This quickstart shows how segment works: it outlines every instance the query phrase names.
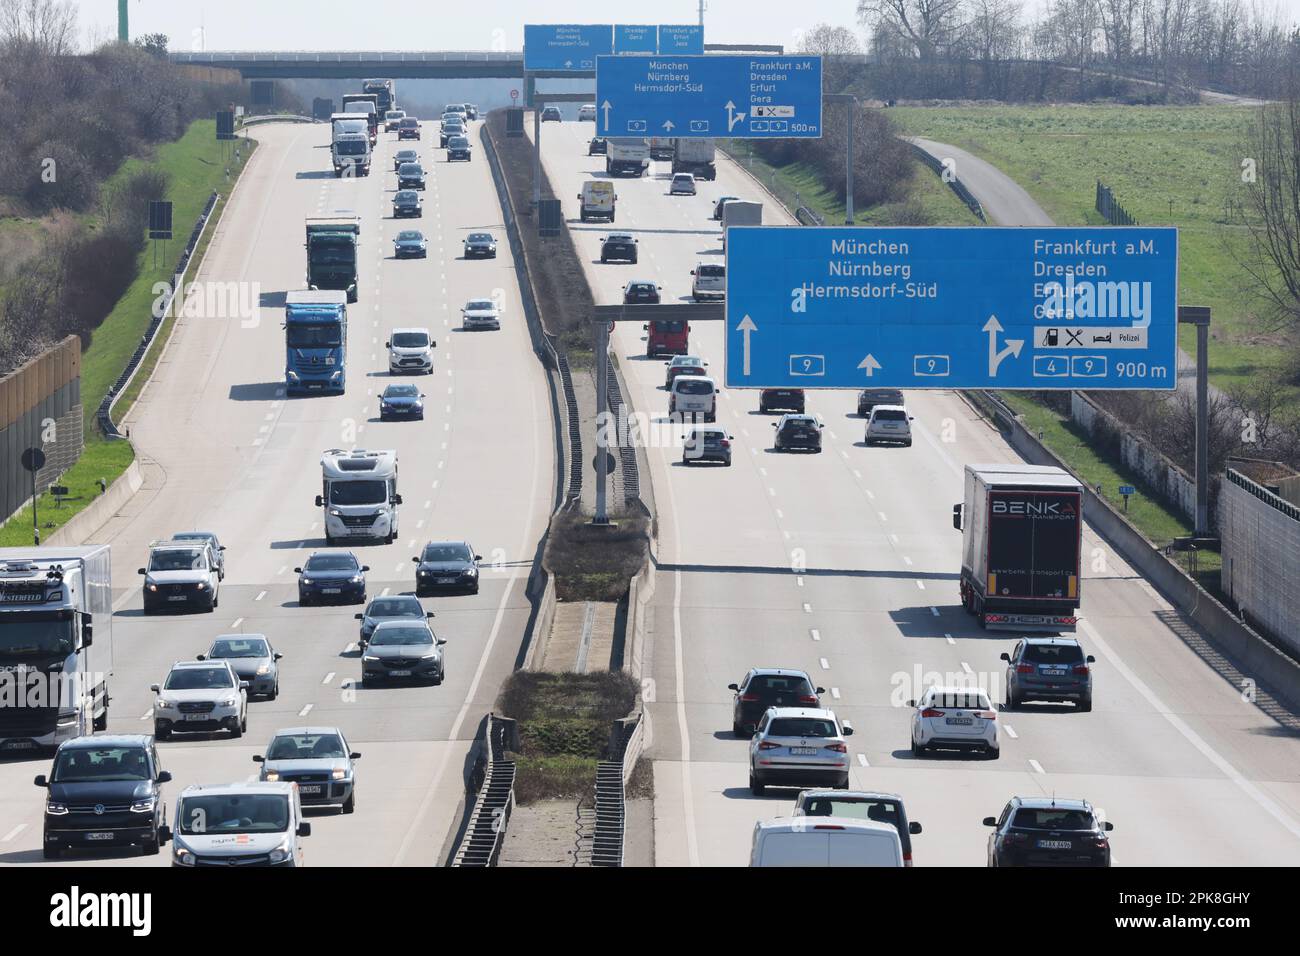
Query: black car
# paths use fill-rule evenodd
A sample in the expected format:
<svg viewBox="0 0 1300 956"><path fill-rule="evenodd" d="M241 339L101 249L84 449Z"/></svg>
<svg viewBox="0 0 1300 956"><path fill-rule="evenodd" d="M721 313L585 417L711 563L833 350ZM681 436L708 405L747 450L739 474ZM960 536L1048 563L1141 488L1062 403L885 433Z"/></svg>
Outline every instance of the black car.
<svg viewBox="0 0 1300 956"><path fill-rule="evenodd" d="M594 137L589 142L588 155L607 155L607 139L602 137Z"/></svg>
<svg viewBox="0 0 1300 956"><path fill-rule="evenodd" d="M472 161L472 148L469 139L465 136L451 136L447 144L447 162L458 160Z"/></svg>
<svg viewBox="0 0 1300 956"><path fill-rule="evenodd" d="M660 304L660 288L657 284L647 281L631 281L625 286L623 304Z"/></svg>
<svg viewBox="0 0 1300 956"><path fill-rule="evenodd" d="M421 164L416 162L402 164L398 169L398 190L411 189L424 190L426 185L426 175Z"/></svg>
<svg viewBox="0 0 1300 956"><path fill-rule="evenodd" d="M395 383L387 386L380 397L379 417L382 422L394 419L405 419L424 420L423 395L415 385Z"/></svg>
<svg viewBox="0 0 1300 956"><path fill-rule="evenodd" d="M1066 637L1027 637L1019 641L1011 653L1001 653L1000 659L1007 662L1006 679L1006 707L1014 710L1028 700L1059 702L1073 701L1081 712L1091 711L1093 695L1091 664L1095 662L1095 657L1085 654L1077 639Z"/></svg>
<svg viewBox="0 0 1300 956"><path fill-rule="evenodd" d="M771 707L806 707L815 708L820 706L820 694L825 693L824 688L815 686L807 673L801 671L776 668L754 668L749 671L741 683L727 685L734 692L733 709L733 734L738 737L750 737L764 713Z"/></svg>
<svg viewBox="0 0 1300 956"><path fill-rule="evenodd" d="M421 232L417 230L403 230L394 238L394 257L398 259L412 257L427 258L427 241Z"/></svg>
<svg viewBox="0 0 1300 956"><path fill-rule="evenodd" d="M396 679L425 680L439 686L445 680L445 664L441 648L447 641L436 636L426 621L406 621L388 620L377 625L362 655L362 684L367 687L378 681L387 681Z"/></svg>
<svg viewBox="0 0 1300 956"><path fill-rule="evenodd" d="M412 189L403 189L394 194L392 210L394 218L417 217L422 218L422 197Z"/></svg>
<svg viewBox="0 0 1300 956"><path fill-rule="evenodd" d="M160 828L165 822L165 805L160 787L171 780L171 775L161 769L153 737L148 735L80 736L62 743L56 752L51 774L35 776L34 785L48 790L43 829L43 854L46 859L58 858L65 848L97 848L139 845L144 855L157 855L160 848Z"/></svg>
<svg viewBox="0 0 1300 956"><path fill-rule="evenodd" d="M563 120L560 110L556 107L551 106L543 109L541 117L541 122L554 121L558 122Z"/></svg>
<svg viewBox="0 0 1300 956"><path fill-rule="evenodd" d="M764 413L776 410L790 411L800 413L805 412L805 395L803 389L793 388L767 388L760 392L759 411Z"/></svg>
<svg viewBox="0 0 1300 956"><path fill-rule="evenodd" d="M373 599L364 612L355 615L355 619L361 622L359 633L359 644L364 647L378 624L386 620L403 619L409 621L434 617L434 612L425 610L416 597L409 595L391 595Z"/></svg>
<svg viewBox="0 0 1300 956"><path fill-rule="evenodd" d="M216 533L201 531L192 531L173 534L171 540L182 541L205 541L211 546L211 559L214 568L217 572L219 580L224 580L224 554L226 547L220 543Z"/></svg>
<svg viewBox="0 0 1300 956"><path fill-rule="evenodd" d="M214 640L206 654L197 655L197 660L225 660L234 670L239 680L248 682L248 696L260 695L269 701L278 698L278 661L284 656L275 650L264 635L255 633L222 634Z"/></svg>
<svg viewBox="0 0 1300 956"><path fill-rule="evenodd" d="M364 603L366 599L366 587L365 574L370 567L361 564L352 552L317 552L309 557L306 565L293 569L299 575L298 588L300 606L331 601L354 603Z"/></svg>
<svg viewBox="0 0 1300 956"><path fill-rule="evenodd" d="M457 590L479 593L479 572L478 563L483 559L465 542L444 541L427 543L421 555L411 559L417 564L416 577L416 596L423 596L439 590Z"/></svg>
<svg viewBox="0 0 1300 956"><path fill-rule="evenodd" d="M720 462L725 466L730 466L732 462L731 442L734 437L719 427L695 428L686 436L683 447L682 463L688 465L698 462L714 461Z"/></svg>
<svg viewBox="0 0 1300 956"><path fill-rule="evenodd" d="M636 264L638 260L638 253L637 240L629 234L617 233L604 238L601 248L601 262L605 263L611 260L627 261Z"/></svg>
<svg viewBox="0 0 1300 956"><path fill-rule="evenodd" d="M805 414L785 414L779 421L772 424L776 431L773 450L780 451L799 449L815 452L821 452L821 432L822 426L815 417Z"/></svg>
<svg viewBox="0 0 1300 956"><path fill-rule="evenodd" d="M995 829L988 839L987 862L990 867L1039 866L1110 867L1110 847L1107 833L1113 829L1113 823L1100 821L1091 804L1085 800L1065 799L1050 797L1013 797L998 817L985 817L982 824Z"/></svg>
<svg viewBox="0 0 1300 956"><path fill-rule="evenodd" d="M489 233L478 232L468 234L463 243L463 254L465 259L480 257L495 258L497 253L497 243L494 237Z"/></svg>
<svg viewBox="0 0 1300 956"><path fill-rule="evenodd" d="M857 396L857 413L863 417L869 417L873 408L878 405L904 405L904 398L901 390L889 388L862 389Z"/></svg>

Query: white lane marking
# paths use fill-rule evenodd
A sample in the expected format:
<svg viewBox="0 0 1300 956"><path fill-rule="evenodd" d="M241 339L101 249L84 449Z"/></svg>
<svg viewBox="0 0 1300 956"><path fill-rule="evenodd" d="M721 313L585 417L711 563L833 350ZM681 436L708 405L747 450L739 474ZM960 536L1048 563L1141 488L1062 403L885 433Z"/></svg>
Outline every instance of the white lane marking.
<svg viewBox="0 0 1300 956"><path fill-rule="evenodd" d="M1175 713L1169 709L1141 679L1119 658L1087 619L1082 619L1080 623L1096 647L1100 649L1107 659L1147 701L1149 705L1168 721L1180 734L1258 805L1285 827L1294 836L1300 839L1300 825L1216 751Z"/></svg>
<svg viewBox="0 0 1300 956"><path fill-rule="evenodd" d="M918 578L915 582L919 590L925 590L925 585L923 581Z"/></svg>
<svg viewBox="0 0 1300 956"><path fill-rule="evenodd" d="M675 570L674 575L673 625L674 629L674 662L676 686L676 705L683 780L684 808L689 864L694 867L700 866L696 835L691 783L690 744L686 714L685 687L681 617L681 570ZM674 526L676 521L674 509Z"/></svg>
<svg viewBox="0 0 1300 956"><path fill-rule="evenodd" d="M771 497L775 497L776 493L774 489L770 488L768 490L769 494Z"/></svg>
<svg viewBox="0 0 1300 956"><path fill-rule="evenodd" d="M961 662L961 666L966 675L973 675L974 672L968 662Z"/></svg>
<svg viewBox="0 0 1300 956"><path fill-rule="evenodd" d="M357 642L350 642L343 647L342 653L346 654L352 652L358 648Z"/></svg>
<svg viewBox="0 0 1300 956"><path fill-rule="evenodd" d="M947 641L949 645L955 645L955 641L950 633L945 633L944 636Z"/></svg>
<svg viewBox="0 0 1300 956"><path fill-rule="evenodd" d="M336 672L329 672L322 681L322 685L326 685L330 684L336 675Z"/></svg>
<svg viewBox="0 0 1300 956"><path fill-rule="evenodd" d="M260 601L267 595L267 591L263 590L256 596L255 601Z"/></svg>
<svg viewBox="0 0 1300 956"><path fill-rule="evenodd" d="M856 478L861 479L863 477L860 471L854 468L853 473Z"/></svg>
<svg viewBox="0 0 1300 956"><path fill-rule="evenodd" d="M270 426L265 424L259 427L259 433L265 434L270 431Z"/></svg>
<svg viewBox="0 0 1300 956"><path fill-rule="evenodd" d="M432 501L427 499L424 503L423 508L427 509L431 507Z"/></svg>
<svg viewBox="0 0 1300 956"><path fill-rule="evenodd" d="M277 572L277 576L282 575L287 571L288 567L287 565L284 565L279 568Z"/></svg>
<svg viewBox="0 0 1300 956"><path fill-rule="evenodd" d="M424 519L419 519L416 526L417 530L423 529L424 524Z"/></svg>
<svg viewBox="0 0 1300 956"><path fill-rule="evenodd" d="M804 580L802 576L797 576L797 584L800 588L804 586Z"/></svg>
<svg viewBox="0 0 1300 956"><path fill-rule="evenodd" d="M314 704L308 703L302 709L298 714L299 717L306 717L313 708Z"/></svg>
<svg viewBox="0 0 1300 956"><path fill-rule="evenodd" d="M1003 724L1002 727L1003 731L1012 739L1018 739L1018 735L1010 724Z"/></svg>
<svg viewBox="0 0 1300 956"><path fill-rule="evenodd" d="M253 440L252 445L255 446L259 446L263 444L263 438L258 438Z"/></svg>
<svg viewBox="0 0 1300 956"><path fill-rule="evenodd" d="M882 523L888 521L886 514L883 512L878 512L879 519Z"/></svg>
<svg viewBox="0 0 1300 956"><path fill-rule="evenodd" d="M836 440L837 436L833 431L828 431L829 436L832 440ZM848 457L847 453L842 450L841 452L846 458Z"/></svg>
<svg viewBox="0 0 1300 956"><path fill-rule="evenodd" d="M933 616L938 617L940 616L940 613L936 606L931 606L930 609Z"/></svg>
<svg viewBox="0 0 1300 956"><path fill-rule="evenodd" d="M889 536L894 544L899 544L899 538L897 534L891 533Z"/></svg>
<svg viewBox="0 0 1300 956"><path fill-rule="evenodd" d="M390 589L389 587L385 587L380 593L380 597L385 597L389 595ZM399 569L401 566L399 564Z"/></svg>
<svg viewBox="0 0 1300 956"><path fill-rule="evenodd" d="M1045 774L1045 771L1039 762L1031 758L1028 762L1034 771L1039 774Z"/></svg>
<svg viewBox="0 0 1300 956"><path fill-rule="evenodd" d="M151 708L142 715L139 719L142 721L149 720L153 715L153 709Z"/></svg>
<svg viewBox="0 0 1300 956"><path fill-rule="evenodd" d="M834 700L839 700L841 697L840 691L838 687L831 687L831 694Z"/></svg>
<svg viewBox="0 0 1300 956"><path fill-rule="evenodd" d="M0 842L10 842L22 832L27 826L27 824L18 824L2 838L0 838Z"/></svg>
<svg viewBox="0 0 1300 956"><path fill-rule="evenodd" d="M763 467L760 466L758 470L762 476L766 477L767 473L767 470Z"/></svg>
<svg viewBox="0 0 1300 956"><path fill-rule="evenodd" d="M875 496L873 492L869 489L864 489L866 494L871 501L875 501Z"/></svg>
<svg viewBox="0 0 1300 956"><path fill-rule="evenodd" d="M402 564L402 563L398 563L395 568L395 573L400 573L406 565Z"/></svg>
<svg viewBox="0 0 1300 956"><path fill-rule="evenodd" d="M912 560L907 556L903 556L904 563L908 566L913 566Z"/></svg>
<svg viewBox="0 0 1300 956"><path fill-rule="evenodd" d="M274 421L274 413L267 413L265 416L265 421Z"/></svg>
<svg viewBox="0 0 1300 956"><path fill-rule="evenodd" d="M829 670L830 668L827 658L823 657L818 660L820 665L823 670Z"/></svg>
<svg viewBox="0 0 1300 956"><path fill-rule="evenodd" d="M863 768L869 767L868 761L864 754L858 752L857 756L860 766L865 767Z"/></svg>
<svg viewBox="0 0 1300 956"><path fill-rule="evenodd" d="M775 509L775 513L778 519L784 519L784 515L782 509Z"/></svg>
<svg viewBox="0 0 1300 956"><path fill-rule="evenodd" d="M810 635L813 641L821 641L820 633L818 629L810 629Z"/></svg>
<svg viewBox="0 0 1300 956"><path fill-rule="evenodd" d="M810 603L804 601L803 605L803 609L805 613L811 613L812 609Z"/></svg>
<svg viewBox="0 0 1300 956"><path fill-rule="evenodd" d="M230 625L232 629L238 628L242 623L244 619L243 617L238 618Z"/></svg>

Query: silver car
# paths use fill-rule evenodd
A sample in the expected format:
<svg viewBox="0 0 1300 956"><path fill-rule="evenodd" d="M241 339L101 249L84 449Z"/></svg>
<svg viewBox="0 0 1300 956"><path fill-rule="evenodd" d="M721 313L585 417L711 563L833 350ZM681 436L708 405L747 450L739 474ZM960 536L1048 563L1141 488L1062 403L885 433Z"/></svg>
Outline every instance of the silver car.
<svg viewBox="0 0 1300 956"><path fill-rule="evenodd" d="M468 330L477 328L500 329L500 310L492 299L477 298L469 300L462 309L463 328Z"/></svg>
<svg viewBox="0 0 1300 956"><path fill-rule="evenodd" d="M355 614L355 619L361 622L359 636L359 643L364 649L377 625L386 620L397 620L409 623L434 617L434 612L426 611L417 597L409 595L394 595L372 599L364 613Z"/></svg>
<svg viewBox="0 0 1300 956"><path fill-rule="evenodd" d="M864 441L868 446L881 442L899 443L910 448L912 441L910 423L913 419L902 405L877 405L872 408L865 432Z"/></svg>
<svg viewBox="0 0 1300 956"><path fill-rule="evenodd" d="M298 784L301 803L305 805L338 805L345 814L354 813L356 787L354 761L361 759L361 754L351 751L341 730L333 727L299 727L279 730L269 744L265 755L254 755L253 761L262 765L259 780L271 782L284 781Z"/></svg>
<svg viewBox="0 0 1300 956"><path fill-rule="evenodd" d="M197 656L197 660L224 660L230 664L239 679L248 683L248 696L258 695L272 701L278 697L278 661L284 656L272 647L264 634L222 634L215 639L206 653Z"/></svg>
<svg viewBox="0 0 1300 956"><path fill-rule="evenodd" d="M931 686L919 700L908 701L913 709L911 744L913 756L921 756L933 749L979 750L992 760L1000 756L998 716L987 692L981 688Z"/></svg>
<svg viewBox="0 0 1300 956"><path fill-rule="evenodd" d="M446 676L442 650L445 640L436 637L426 621L383 621L376 626L362 656L362 685L367 686L379 681L398 679L427 680L440 685Z"/></svg>
<svg viewBox="0 0 1300 956"><path fill-rule="evenodd" d="M808 786L821 785L844 789L848 788L850 763L846 740L853 732L852 727L841 723L832 710L819 708L772 707L767 710L759 722L749 748L749 784L752 795L762 795L768 785Z"/></svg>

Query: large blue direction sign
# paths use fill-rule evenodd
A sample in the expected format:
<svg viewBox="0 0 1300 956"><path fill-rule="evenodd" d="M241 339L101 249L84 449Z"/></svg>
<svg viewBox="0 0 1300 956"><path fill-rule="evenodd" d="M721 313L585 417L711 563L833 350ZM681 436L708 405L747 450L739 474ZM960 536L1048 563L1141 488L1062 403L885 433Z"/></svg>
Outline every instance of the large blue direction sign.
<svg viewBox="0 0 1300 956"><path fill-rule="evenodd" d="M545 24L525 24L524 69L528 71L556 72L563 71L592 71L595 67L596 56L612 54L613 25Z"/></svg>
<svg viewBox="0 0 1300 956"><path fill-rule="evenodd" d="M655 54L658 50L657 32L659 27L653 25L614 25L614 53L619 55L628 54L639 54L644 55Z"/></svg>
<svg viewBox="0 0 1300 956"><path fill-rule="evenodd" d="M732 227L726 239L726 384L730 387L860 388L870 386L957 389L1172 389L1176 385L1178 237L1176 228L1109 227L1091 228L812 228Z"/></svg>
<svg viewBox="0 0 1300 956"><path fill-rule="evenodd" d="M659 25L658 30L658 45L657 52L661 54L688 55L704 55L703 27L697 23L692 25Z"/></svg>
<svg viewBox="0 0 1300 956"><path fill-rule="evenodd" d="M696 56L657 55L653 56L603 56L597 58L596 93L599 132L612 136L660 136L706 138L817 138L822 135L821 57L790 55L718 55Z"/></svg>

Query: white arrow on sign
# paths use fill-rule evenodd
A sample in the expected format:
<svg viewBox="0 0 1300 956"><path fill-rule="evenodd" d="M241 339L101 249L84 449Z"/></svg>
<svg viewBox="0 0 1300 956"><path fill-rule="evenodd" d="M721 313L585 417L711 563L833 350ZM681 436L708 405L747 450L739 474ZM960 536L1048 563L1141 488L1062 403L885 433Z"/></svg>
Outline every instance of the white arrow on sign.
<svg viewBox="0 0 1300 956"><path fill-rule="evenodd" d="M869 353L859 365L857 369L865 369L867 378L873 377L874 371L883 368L875 358Z"/></svg>
<svg viewBox="0 0 1300 956"><path fill-rule="evenodd" d="M666 120L663 125L663 129L670 132L674 128L674 124L670 120Z"/></svg>
<svg viewBox="0 0 1300 956"><path fill-rule="evenodd" d="M750 317L746 314L736 328L744 333L743 352L743 376L750 376L750 337L752 332L756 331L757 327Z"/></svg>
<svg viewBox="0 0 1300 956"><path fill-rule="evenodd" d="M609 115L613 105L607 100L605 100L601 107L604 112L604 128L607 133L609 129Z"/></svg>
<svg viewBox="0 0 1300 956"><path fill-rule="evenodd" d="M746 112L734 113L735 107L734 102L729 99L725 107L728 111L728 132L735 128L733 127L745 118Z"/></svg>
<svg viewBox="0 0 1300 956"><path fill-rule="evenodd" d="M1024 340L1014 340L1008 339L1006 347L998 352L997 345L997 334L1004 329L994 314L989 319L981 329L989 333L989 377L996 377L997 370L1003 360L1009 356L1018 357L1024 344Z"/></svg>
<svg viewBox="0 0 1300 956"><path fill-rule="evenodd" d="M566 60L564 65L565 65L566 70L567 69L571 68L572 64L572 60Z"/></svg>

